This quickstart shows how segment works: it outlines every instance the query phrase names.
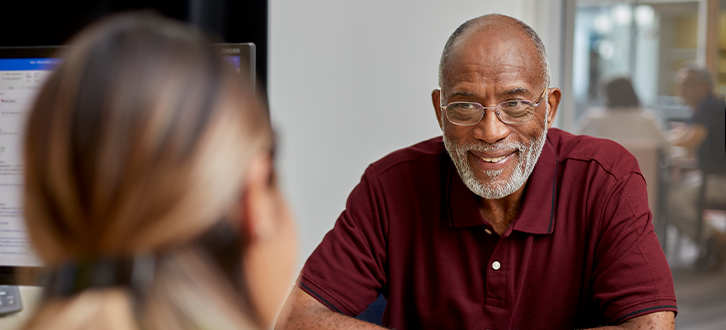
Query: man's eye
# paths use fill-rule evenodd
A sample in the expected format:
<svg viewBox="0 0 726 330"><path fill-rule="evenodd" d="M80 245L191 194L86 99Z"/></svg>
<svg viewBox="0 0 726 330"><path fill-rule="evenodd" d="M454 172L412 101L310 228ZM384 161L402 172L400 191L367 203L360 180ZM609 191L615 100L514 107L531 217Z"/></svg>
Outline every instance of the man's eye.
<svg viewBox="0 0 726 330"><path fill-rule="evenodd" d="M468 103L457 103L453 105L456 110L469 111L476 109L476 107L474 104Z"/></svg>
<svg viewBox="0 0 726 330"><path fill-rule="evenodd" d="M522 103L519 101L507 101L502 104L504 108L515 108L519 107Z"/></svg>

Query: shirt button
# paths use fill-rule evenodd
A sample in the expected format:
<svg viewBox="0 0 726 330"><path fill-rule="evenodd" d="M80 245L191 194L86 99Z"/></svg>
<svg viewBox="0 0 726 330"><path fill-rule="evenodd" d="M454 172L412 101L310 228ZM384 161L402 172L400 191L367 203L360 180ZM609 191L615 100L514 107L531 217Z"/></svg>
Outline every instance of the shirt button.
<svg viewBox="0 0 726 330"><path fill-rule="evenodd" d="M496 261L495 260L492 264L492 268L495 270L499 270L501 267L501 266L500 262Z"/></svg>
<svg viewBox="0 0 726 330"><path fill-rule="evenodd" d="M492 233L489 229L485 229L485 231L486 233L491 235Z"/></svg>

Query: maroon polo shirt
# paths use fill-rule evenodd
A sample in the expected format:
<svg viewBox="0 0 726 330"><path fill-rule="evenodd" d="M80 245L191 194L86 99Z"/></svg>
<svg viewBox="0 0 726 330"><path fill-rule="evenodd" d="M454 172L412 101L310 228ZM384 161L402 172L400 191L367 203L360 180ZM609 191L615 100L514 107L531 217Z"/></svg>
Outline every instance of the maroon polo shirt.
<svg viewBox="0 0 726 330"><path fill-rule="evenodd" d="M620 323L637 316L659 311L677 311L671 272L653 229L646 193L646 185L634 157L618 144L608 140L572 135L557 129L551 129L541 155L527 184L521 213L500 237L478 211L477 197L463 184L439 137L392 153L368 167L359 184L350 195L344 212L305 264L299 285L305 291L332 310L351 316L359 315L381 292L388 301L383 320L385 326L400 329L573 329Z"/></svg>

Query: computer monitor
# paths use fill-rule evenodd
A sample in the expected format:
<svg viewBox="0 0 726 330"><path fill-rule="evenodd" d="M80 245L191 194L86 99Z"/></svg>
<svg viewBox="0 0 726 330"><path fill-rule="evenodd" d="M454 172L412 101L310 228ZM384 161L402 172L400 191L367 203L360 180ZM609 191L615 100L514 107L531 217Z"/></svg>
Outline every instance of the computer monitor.
<svg viewBox="0 0 726 330"><path fill-rule="evenodd" d="M213 45L225 59L233 65L237 70L237 72L246 72L249 76L253 88L255 88L256 80L255 64L256 60L255 54L256 52L255 45L251 43L240 43L236 44L215 44Z"/></svg>
<svg viewBox="0 0 726 330"><path fill-rule="evenodd" d="M45 80L62 60L62 51L66 47L18 47L0 48L0 285L43 285L43 264L33 251L29 244L24 223L22 206L23 180L22 148L23 132L25 121L37 94ZM255 79L255 44L216 44L212 46L240 72L248 73L254 89Z"/></svg>

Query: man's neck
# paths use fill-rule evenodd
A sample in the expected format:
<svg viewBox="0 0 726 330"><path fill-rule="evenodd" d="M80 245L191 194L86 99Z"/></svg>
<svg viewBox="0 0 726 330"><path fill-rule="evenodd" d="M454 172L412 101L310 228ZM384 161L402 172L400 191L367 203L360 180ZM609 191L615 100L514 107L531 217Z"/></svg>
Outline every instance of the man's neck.
<svg viewBox="0 0 726 330"><path fill-rule="evenodd" d="M493 226L495 231L501 236L511 225L520 213L523 202L525 189L527 184L526 181L520 188L513 193L500 199L489 199L479 198L479 210L482 217Z"/></svg>

